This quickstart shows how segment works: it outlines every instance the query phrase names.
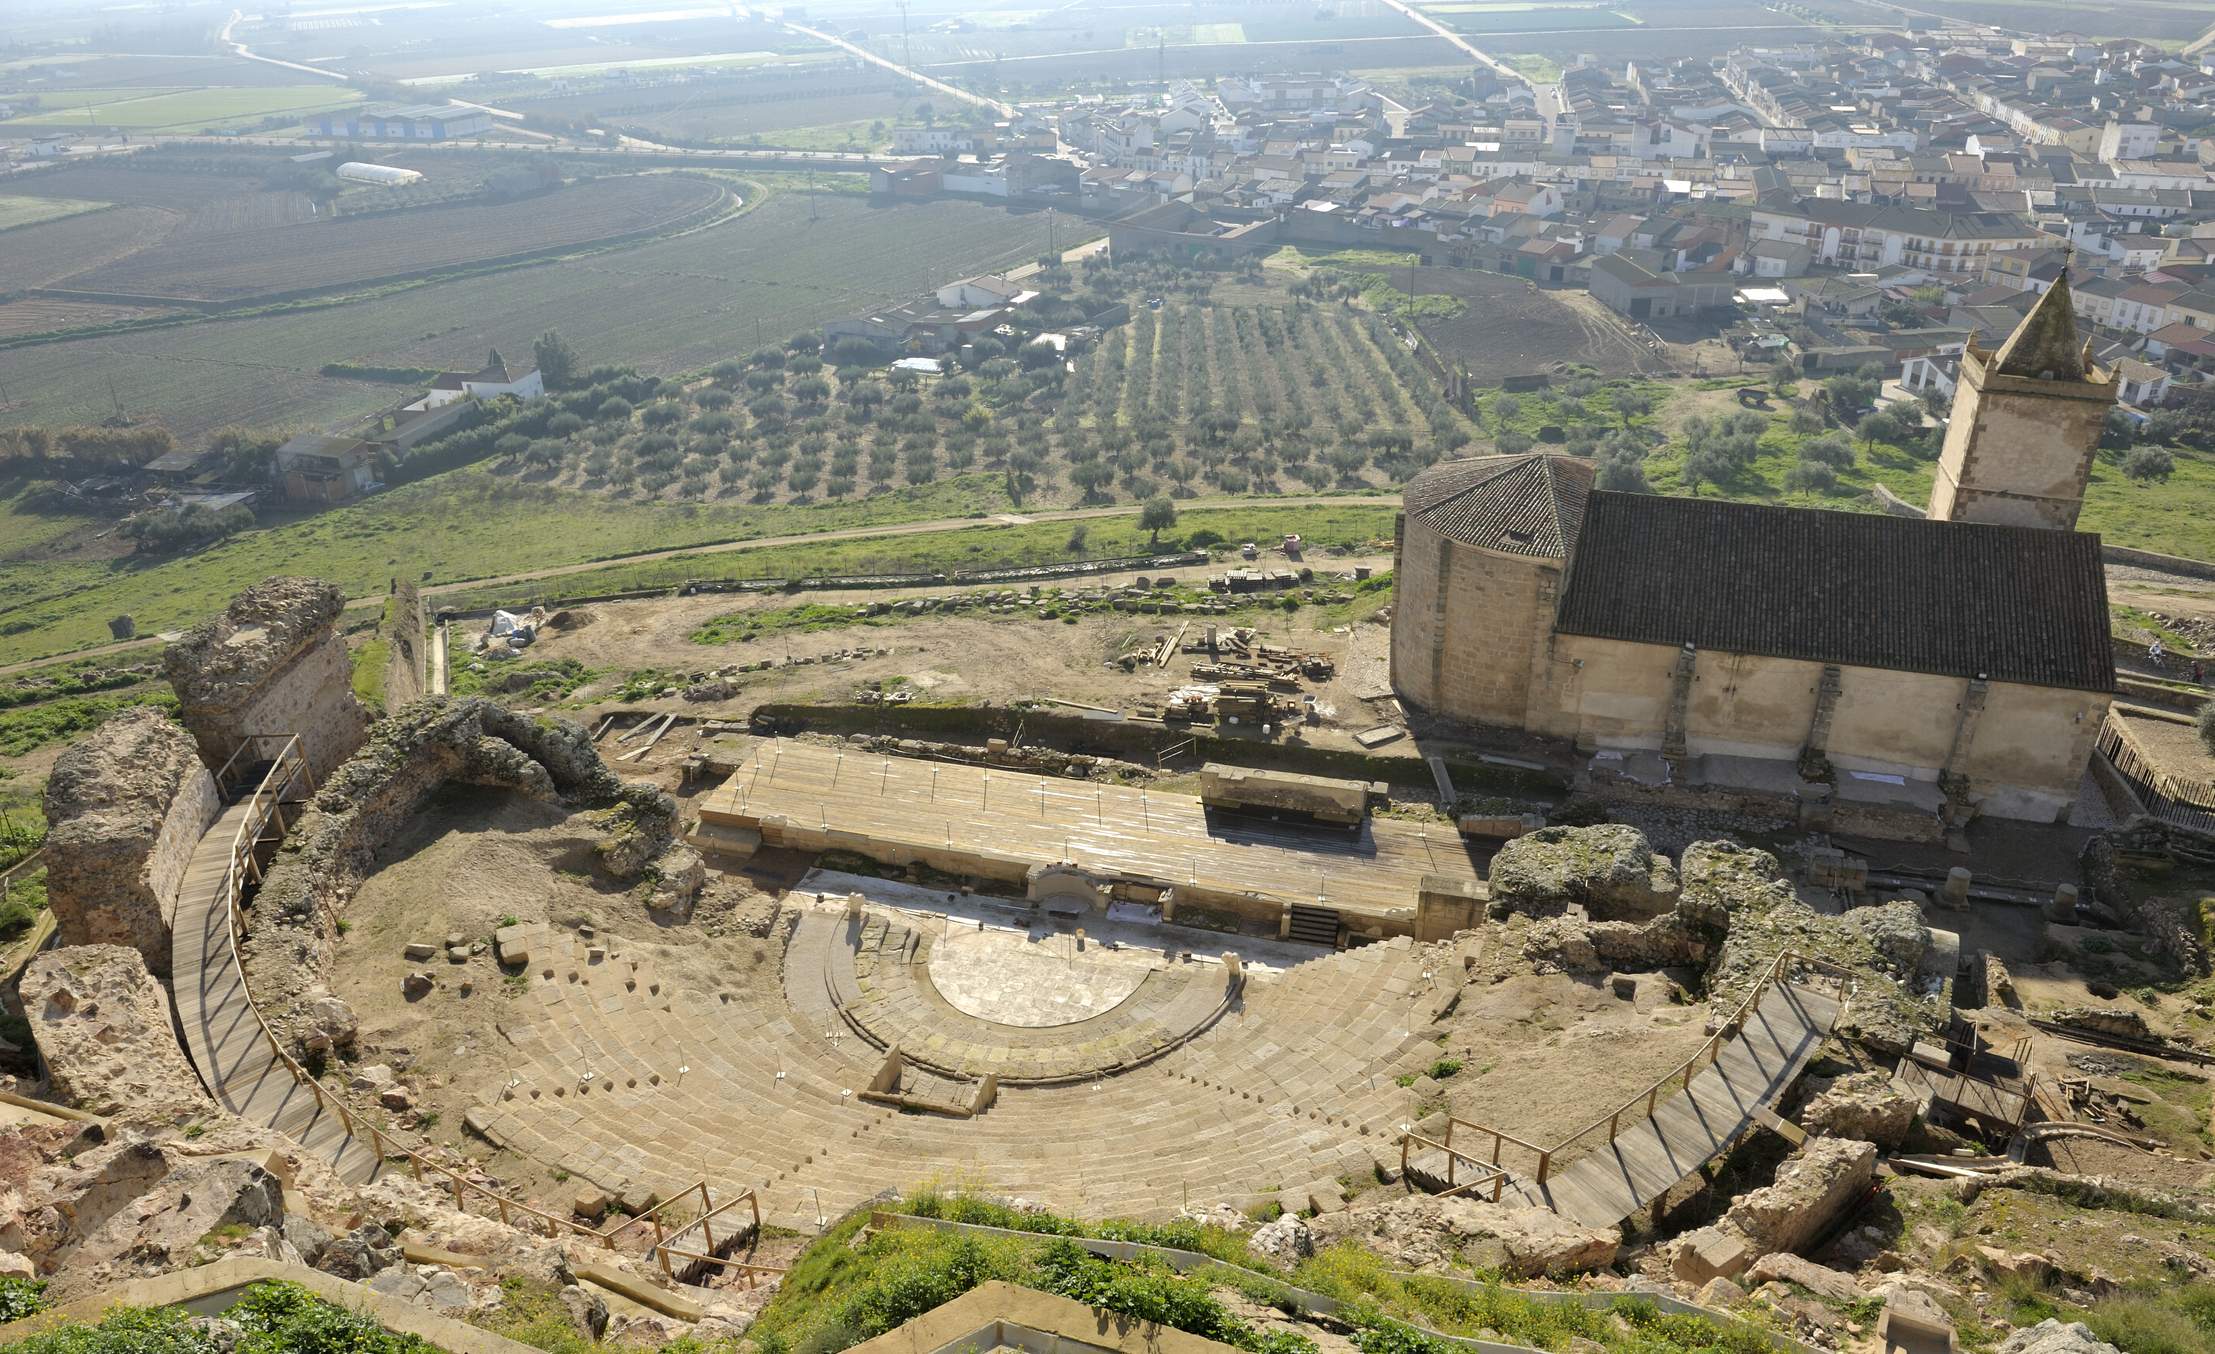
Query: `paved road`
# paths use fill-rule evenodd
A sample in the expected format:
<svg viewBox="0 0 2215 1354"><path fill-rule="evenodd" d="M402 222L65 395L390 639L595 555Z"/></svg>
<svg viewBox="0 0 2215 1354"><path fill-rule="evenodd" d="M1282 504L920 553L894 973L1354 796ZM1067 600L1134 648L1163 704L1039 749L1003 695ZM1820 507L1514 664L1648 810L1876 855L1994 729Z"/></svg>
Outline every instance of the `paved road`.
<svg viewBox="0 0 2215 1354"><path fill-rule="evenodd" d="M1418 10L1403 0L1383 0L1384 4L1455 46L1508 81L1531 85L1530 80L1519 71L1476 47L1465 37Z"/></svg>
<svg viewBox="0 0 2215 1354"><path fill-rule="evenodd" d="M228 47L233 54L243 59L307 74L323 79L344 83L348 78L342 73L307 65L264 56L255 53L244 43L233 38L233 30L244 18L242 11L233 10L219 32L219 42Z"/></svg>
<svg viewBox="0 0 2215 1354"><path fill-rule="evenodd" d="M834 46L860 59L960 101L984 108L1002 118L1014 118L1016 109L1012 105L972 93L926 75L833 34L796 23L780 16L769 20L792 32Z"/></svg>

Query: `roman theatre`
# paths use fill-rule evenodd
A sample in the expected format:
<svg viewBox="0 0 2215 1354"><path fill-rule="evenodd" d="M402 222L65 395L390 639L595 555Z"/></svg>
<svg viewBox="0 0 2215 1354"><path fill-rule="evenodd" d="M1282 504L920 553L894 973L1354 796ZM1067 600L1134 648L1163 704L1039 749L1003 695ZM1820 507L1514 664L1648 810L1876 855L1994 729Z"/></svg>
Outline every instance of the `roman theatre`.
<svg viewBox="0 0 2215 1354"><path fill-rule="evenodd" d="M1808 914L1774 859L1755 851L1675 864L1629 829L1553 830L1480 848L1448 816L1393 808L1381 784L1211 764L1178 781L1096 754L758 730L643 778L622 775L622 731L469 699L425 698L373 722L355 705L334 627L344 599L328 584L274 578L169 649L181 713L113 721L63 759L48 806L65 854L97 840L54 897L66 944L127 943L168 978L184 1050L208 1092L231 1111L289 1134L352 1181L402 1169L448 1188L461 1206L533 1225L580 1227L695 1195L807 1233L888 1190L966 1185L1088 1216L1164 1217L1190 1207L1330 1209L1378 1187L1474 1190L1608 1230L1648 1209L1777 1106L1834 1028L1879 1029L1899 1049L1929 1012L1905 996L1893 1011L1867 994L1907 991L1929 935L1912 920L1880 949L1854 918ZM1850 1003L1836 971L1758 939L1774 910L1866 969ZM108 767L140 766L127 803L98 792Z"/></svg>

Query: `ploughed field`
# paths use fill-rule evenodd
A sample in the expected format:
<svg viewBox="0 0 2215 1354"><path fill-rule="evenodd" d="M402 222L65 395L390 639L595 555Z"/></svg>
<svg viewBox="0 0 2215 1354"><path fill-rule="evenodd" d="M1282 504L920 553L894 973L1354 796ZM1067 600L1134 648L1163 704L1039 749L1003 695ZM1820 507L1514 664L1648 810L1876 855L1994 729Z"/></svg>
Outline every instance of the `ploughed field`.
<svg viewBox="0 0 2215 1354"><path fill-rule="evenodd" d="M1473 269L1427 267L1419 270L1418 287L1423 295L1450 294L1464 302L1463 314L1449 319L1424 319L1422 330L1443 349L1459 358L1477 380L1544 372L1558 363L1586 364L1607 375L1624 375L1664 366L1624 332L1623 326L1595 304L1583 307L1567 293L1549 293L1526 280Z"/></svg>
<svg viewBox="0 0 2215 1354"><path fill-rule="evenodd" d="M703 180L667 175L642 175L591 180L521 199L303 222L206 228L196 212L190 226L66 279L70 290L187 300L227 301L313 291L504 259L674 226L727 200L726 189ZM297 195L250 193L246 199Z"/></svg>

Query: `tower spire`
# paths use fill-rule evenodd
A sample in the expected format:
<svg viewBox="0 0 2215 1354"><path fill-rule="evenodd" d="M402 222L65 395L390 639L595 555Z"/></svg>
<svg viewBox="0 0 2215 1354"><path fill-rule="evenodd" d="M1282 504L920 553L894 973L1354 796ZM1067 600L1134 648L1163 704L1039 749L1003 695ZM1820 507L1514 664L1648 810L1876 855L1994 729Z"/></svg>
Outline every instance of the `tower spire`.
<svg viewBox="0 0 2215 1354"><path fill-rule="evenodd" d="M2076 332L2072 294L2068 278L2068 257L2065 253L2063 272L1996 352L1992 370L2007 376L2083 381L2087 376L2086 354Z"/></svg>

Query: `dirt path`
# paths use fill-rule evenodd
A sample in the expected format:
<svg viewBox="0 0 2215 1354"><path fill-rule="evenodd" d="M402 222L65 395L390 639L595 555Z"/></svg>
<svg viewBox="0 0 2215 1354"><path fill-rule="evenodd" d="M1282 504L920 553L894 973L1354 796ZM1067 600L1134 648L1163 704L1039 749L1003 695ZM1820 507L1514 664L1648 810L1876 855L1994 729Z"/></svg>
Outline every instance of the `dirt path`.
<svg viewBox="0 0 2215 1354"><path fill-rule="evenodd" d="M579 574L627 563L649 562L677 557L728 553L810 543L927 534L999 524L1014 525L1137 516L1143 505L1130 504L1096 508L1056 510L1025 514L1007 513L985 518L965 517L762 537L719 543L666 549L492 577L451 582L424 589L424 595L433 596ZM1336 495L1332 496L1274 496L1191 500L1178 504L1180 512L1227 508L1331 506L1352 503L1390 504L1397 499L1382 495Z"/></svg>

